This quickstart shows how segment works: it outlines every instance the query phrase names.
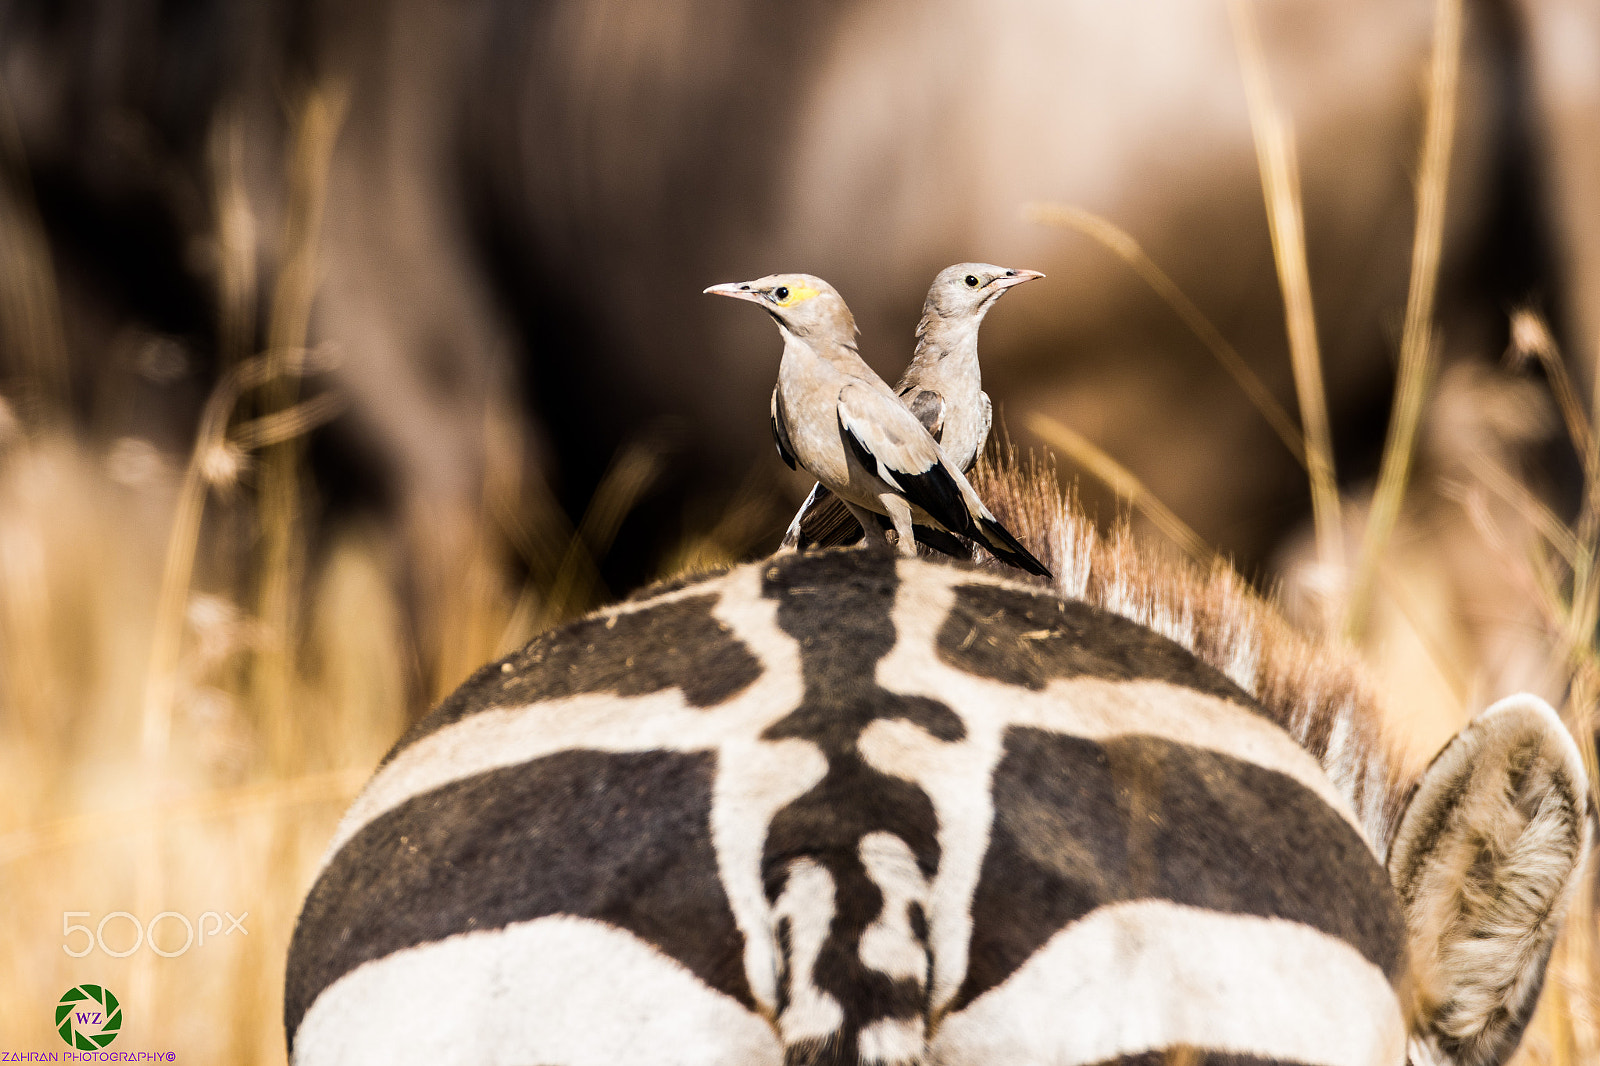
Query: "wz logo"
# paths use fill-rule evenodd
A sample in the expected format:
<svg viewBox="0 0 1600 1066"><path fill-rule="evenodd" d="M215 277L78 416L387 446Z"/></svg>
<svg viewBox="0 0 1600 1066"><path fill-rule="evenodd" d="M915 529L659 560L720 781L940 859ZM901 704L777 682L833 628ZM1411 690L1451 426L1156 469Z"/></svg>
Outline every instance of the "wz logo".
<svg viewBox="0 0 1600 1066"><path fill-rule="evenodd" d="M114 994L102 986L86 983L68 990L58 1003L55 1016L57 1029L63 1040L71 1047L78 1050L91 1051L105 1048L115 1039L120 1030L123 1017L121 1007Z"/></svg>

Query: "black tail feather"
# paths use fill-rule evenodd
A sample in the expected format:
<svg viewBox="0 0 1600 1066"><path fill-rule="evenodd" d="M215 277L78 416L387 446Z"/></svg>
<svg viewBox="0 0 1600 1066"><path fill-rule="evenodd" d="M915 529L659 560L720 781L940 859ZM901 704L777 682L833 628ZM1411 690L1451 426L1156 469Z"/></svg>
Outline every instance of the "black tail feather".
<svg viewBox="0 0 1600 1066"><path fill-rule="evenodd" d="M973 557L970 549L953 533L923 525L914 525L915 540L920 544L957 559L969 560Z"/></svg>
<svg viewBox="0 0 1600 1066"><path fill-rule="evenodd" d="M1053 578L1052 573L1011 534L995 520L987 517L979 517L978 522L981 533L976 539L988 550L1002 560L1027 572L1047 578Z"/></svg>

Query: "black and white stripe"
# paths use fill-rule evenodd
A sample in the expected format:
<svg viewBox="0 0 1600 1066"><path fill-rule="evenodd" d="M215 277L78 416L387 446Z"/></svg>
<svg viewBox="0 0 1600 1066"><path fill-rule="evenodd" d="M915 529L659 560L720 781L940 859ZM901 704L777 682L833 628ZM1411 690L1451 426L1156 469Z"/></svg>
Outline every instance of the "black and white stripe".
<svg viewBox="0 0 1600 1066"><path fill-rule="evenodd" d="M967 569L853 551L781 556L604 611L482 670L397 745L340 826L296 928L284 1001L294 1062L749 1063L1140 1063L1178 1048L1202 1061L1351 1066L1404 1062L1411 1031L1401 1002L1414 909L1392 885L1348 795L1238 684L1162 635L1115 614ZM1397 849L1415 886L1450 827L1408 812ZM1569 786L1562 856L1576 857L1584 824L1567 754L1549 737L1546 779Z"/></svg>

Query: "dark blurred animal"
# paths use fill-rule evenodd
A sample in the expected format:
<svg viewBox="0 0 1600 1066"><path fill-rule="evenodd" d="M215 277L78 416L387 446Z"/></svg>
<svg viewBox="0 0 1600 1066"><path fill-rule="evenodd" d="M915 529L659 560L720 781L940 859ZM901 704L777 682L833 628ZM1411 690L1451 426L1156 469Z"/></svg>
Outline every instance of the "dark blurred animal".
<svg viewBox="0 0 1600 1066"><path fill-rule="evenodd" d="M1142 559L1125 541L1101 543L1082 514L1036 502L1004 511L1059 576L1052 589L973 569L850 549L791 554L645 592L484 667L398 743L341 824L302 910L288 961L284 1022L297 1066L350 1061L789 1064L1144 1063L1183 1053L1330 1066L1490 1066L1507 1061L1528 1021L1589 834L1585 769L1570 735L1538 697L1511 697L1482 712L1417 776L1397 771L1375 703L1336 650L1306 645L1225 570L1204 578ZM1013 504L1037 490L1001 473Z"/></svg>
<svg viewBox="0 0 1600 1066"><path fill-rule="evenodd" d="M748 357L759 324L713 313L683 279L752 275L776 260L827 274L853 304L879 371L901 367L924 279L954 258L1034 263L1056 278L1054 300L1032 300L989 330L986 381L1004 409L1054 413L1122 458L1209 539L1257 560L1301 511L1303 476L1242 396L1137 278L1088 240L1023 221L1021 206L1037 199L1082 205L1125 225L1283 397L1290 389L1283 326L1238 68L1224 4L1158 0L1135 5L1019 0L1000 8L956 2L750 4L390 0L357 8L316 0L168 5L149 0L0 0L0 77L61 286L75 408L104 434L139 434L179 448L218 359L219 234L231 203L253 211L259 278L271 278L281 246L286 117L304 85L342 78L352 95L328 190L312 341L337 341L352 409L313 449L327 495L342 505L384 507L418 532L479 508L493 419L509 409L527 460L576 512L622 440L669 419L683 450L654 503L625 528L612 576L631 584L681 523L686 500L720 499L762 453L767 366ZM1572 351L1589 351L1600 334L1600 170L1591 131L1600 125L1600 13L1580 0L1470 0L1440 313L1445 348L1458 355L1499 354L1506 305L1531 296L1546 302ZM1366 475L1388 407L1393 339L1405 300L1421 73L1430 41L1432 0L1299 0L1260 7L1271 77L1294 120L1330 404L1347 477ZM231 173L243 200L215 194Z"/></svg>

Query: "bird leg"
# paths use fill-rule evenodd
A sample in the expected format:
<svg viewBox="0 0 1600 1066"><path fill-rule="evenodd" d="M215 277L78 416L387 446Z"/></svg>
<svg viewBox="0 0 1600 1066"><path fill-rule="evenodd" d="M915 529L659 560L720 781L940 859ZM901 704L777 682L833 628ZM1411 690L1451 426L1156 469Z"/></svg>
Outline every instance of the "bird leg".
<svg viewBox="0 0 1600 1066"><path fill-rule="evenodd" d="M876 514L854 504L846 503L846 506L861 526L864 533L864 543L871 548L892 549L890 542L878 520Z"/></svg>
<svg viewBox="0 0 1600 1066"><path fill-rule="evenodd" d="M884 494L879 497L879 501L884 506L897 534L897 549L900 555L908 557L915 557L917 553L917 543L914 536L912 515L909 504L898 495Z"/></svg>

